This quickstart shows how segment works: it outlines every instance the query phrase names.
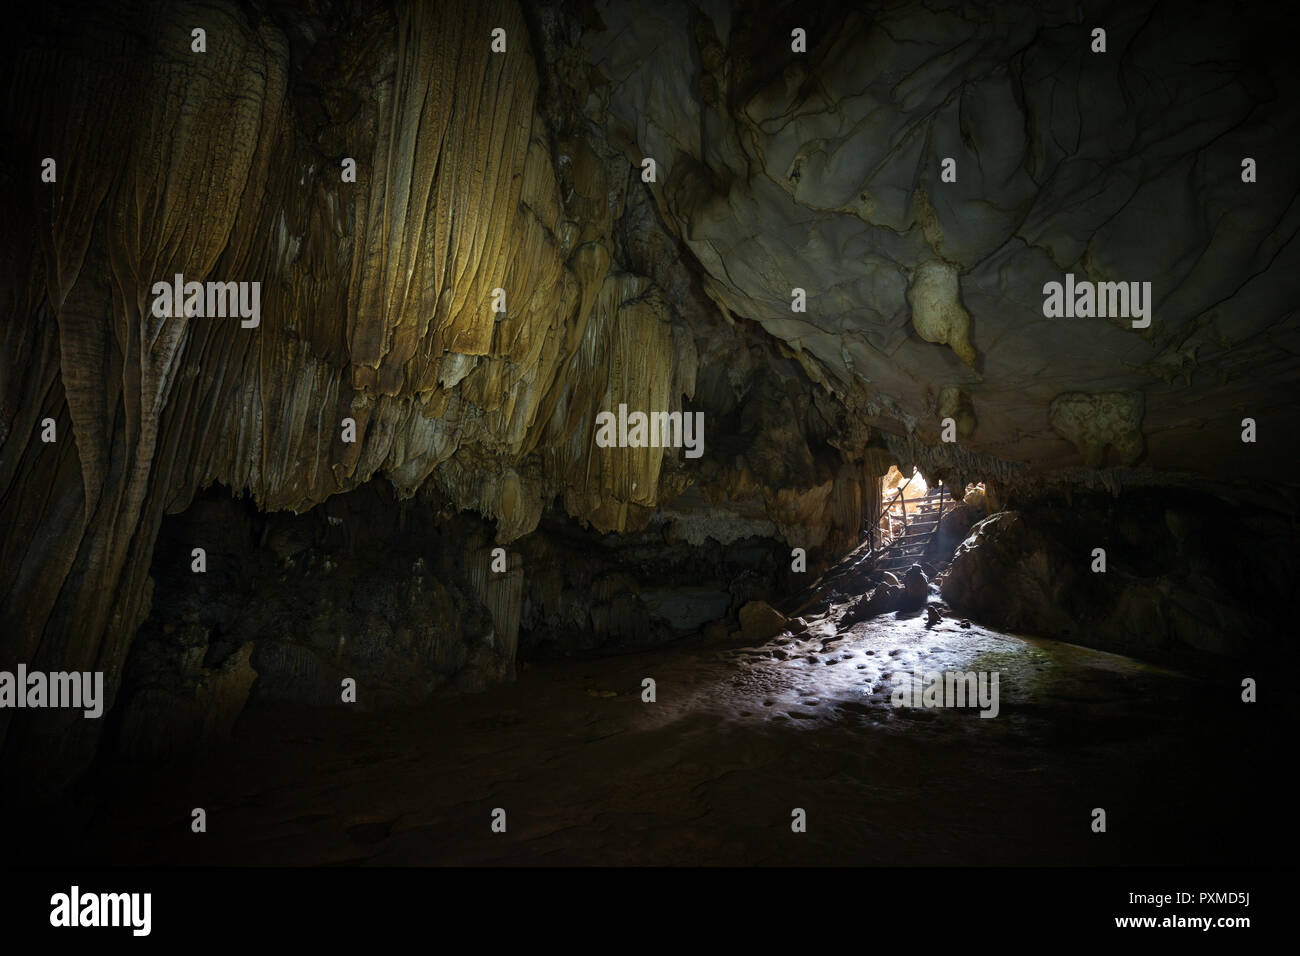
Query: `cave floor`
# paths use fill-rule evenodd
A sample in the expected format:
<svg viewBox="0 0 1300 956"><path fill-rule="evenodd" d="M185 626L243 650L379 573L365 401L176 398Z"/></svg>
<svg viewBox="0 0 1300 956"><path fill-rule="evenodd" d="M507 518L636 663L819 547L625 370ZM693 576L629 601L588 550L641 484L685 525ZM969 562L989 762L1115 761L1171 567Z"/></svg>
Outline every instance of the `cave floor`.
<svg viewBox="0 0 1300 956"><path fill-rule="evenodd" d="M687 642L651 653L541 664L525 670L516 683L475 695L442 698L420 711L374 715L343 707L329 712L266 704L250 707L236 727L233 744L191 763L111 769L84 850L94 860L139 863L264 864L1143 864L1257 862L1279 853L1258 799L1277 752L1233 689L1239 678L1213 683L1086 648L1018 637L946 619L930 629L920 613L885 615L840 632L829 618L803 634L743 648ZM927 672L950 669L1000 672L1000 713L995 720L957 709L893 709L891 674L919 667ZM191 807L207 809L207 834L190 833ZM1107 833L1092 833L1092 810L1106 809ZM807 832L791 832L793 808L806 810ZM507 832L491 832L494 807L506 810ZM656 680L657 702L641 701L644 677Z"/></svg>

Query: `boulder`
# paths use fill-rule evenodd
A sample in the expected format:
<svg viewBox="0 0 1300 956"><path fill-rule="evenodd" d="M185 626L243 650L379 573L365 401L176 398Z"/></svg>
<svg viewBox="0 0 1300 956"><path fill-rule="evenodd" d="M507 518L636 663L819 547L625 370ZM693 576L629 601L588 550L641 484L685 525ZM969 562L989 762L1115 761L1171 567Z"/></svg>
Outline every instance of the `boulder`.
<svg viewBox="0 0 1300 956"><path fill-rule="evenodd" d="M1237 653L1270 628L1257 617L1258 612L1212 579L1182 566L1186 558L1147 523L1146 510L1129 514L1116 513L1110 529L1107 572L1093 572L1092 546L1101 533L1091 515L1000 512L978 523L958 549L947 573L941 579L941 593L950 606L986 625L1151 658L1196 651L1224 654Z"/></svg>
<svg viewBox="0 0 1300 956"><path fill-rule="evenodd" d="M1072 608L1071 596L1089 583L1079 578L1079 570L1088 566L1078 560L1071 562L1061 545L1039 534L1016 512L1001 512L978 522L957 549L940 588L943 598L953 607L985 624L1008 629L1024 629L1046 636L1074 636L1081 624Z"/></svg>
<svg viewBox="0 0 1300 956"><path fill-rule="evenodd" d="M764 601L751 601L742 608L739 615L741 631L745 639L751 641L765 640L778 634L786 625L786 617Z"/></svg>
<svg viewBox="0 0 1300 956"><path fill-rule="evenodd" d="M903 607L907 599L906 592L903 588L887 584L882 584L852 604L840 621L841 627L847 627L866 619L893 610L897 610Z"/></svg>
<svg viewBox="0 0 1300 956"><path fill-rule="evenodd" d="M907 604L913 606L923 605L928 597L929 589L929 581L923 569L915 564L908 568L904 575L903 586Z"/></svg>

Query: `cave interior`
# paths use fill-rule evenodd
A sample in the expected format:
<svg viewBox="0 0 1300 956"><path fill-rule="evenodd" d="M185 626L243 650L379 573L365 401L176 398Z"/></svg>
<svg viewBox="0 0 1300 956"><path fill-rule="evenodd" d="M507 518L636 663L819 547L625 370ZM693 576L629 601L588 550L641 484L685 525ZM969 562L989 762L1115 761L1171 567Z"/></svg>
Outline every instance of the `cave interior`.
<svg viewBox="0 0 1300 956"><path fill-rule="evenodd" d="M0 43L5 91L0 356L0 849L8 858L150 864L1232 864L1291 859L1283 750L1297 716L1292 682L1300 424L1300 161L1296 62L1270 12L1155 2L897 4L605 0L285 0L53 3L26 8ZM57 704L56 673L98 674L100 715Z"/></svg>

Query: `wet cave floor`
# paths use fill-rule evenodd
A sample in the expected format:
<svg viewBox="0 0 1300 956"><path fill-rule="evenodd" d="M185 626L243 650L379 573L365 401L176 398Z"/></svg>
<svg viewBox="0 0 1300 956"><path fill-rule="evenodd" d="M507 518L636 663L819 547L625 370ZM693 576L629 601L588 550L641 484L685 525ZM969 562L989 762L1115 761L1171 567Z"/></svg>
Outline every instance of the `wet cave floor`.
<svg viewBox="0 0 1300 956"><path fill-rule="evenodd" d="M1207 681L1076 646L1017 637L946 619L929 629L921 612L885 615L839 632L831 622L757 646L739 647L686 642L645 654L536 665L514 682L477 695L446 697L419 711L374 715L341 706L332 712L259 703L243 714L230 746L193 761L109 770L82 853L95 862L209 864L536 864L911 865L1260 863L1290 860L1289 841L1278 839L1271 800L1281 800L1278 744L1262 710L1240 702L1237 673ZM1000 713L989 720L973 709L895 709L890 701L895 671L999 671ZM207 834L190 833L192 807L207 810ZM1106 810L1106 833L1092 832L1093 808ZM506 810L506 833L491 831L493 809ZM656 702L641 700L645 676L656 680ZM806 832L792 832L793 809L806 811Z"/></svg>

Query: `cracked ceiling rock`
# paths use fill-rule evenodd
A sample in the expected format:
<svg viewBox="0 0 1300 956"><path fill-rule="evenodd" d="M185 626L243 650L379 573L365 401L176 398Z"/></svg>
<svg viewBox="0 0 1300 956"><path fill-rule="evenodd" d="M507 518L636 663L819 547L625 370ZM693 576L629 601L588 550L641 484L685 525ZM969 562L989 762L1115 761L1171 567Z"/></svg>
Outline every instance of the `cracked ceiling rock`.
<svg viewBox="0 0 1300 956"><path fill-rule="evenodd" d="M1113 26L1106 70L1079 37L1075 4L976 4L917 15L904 5L866 14L841 6L808 12L809 53L792 56L782 38L743 15L756 8L690 4L690 18L654 13L652 30L633 7L611 4L580 42L607 82L591 122L602 124L609 138L634 129L634 154L658 156L669 180L651 196L705 273L703 286L726 316L754 321L788 343L808 375L844 400L859 379L892 396L901 421L927 419L937 383L954 380L952 362L931 343L947 344L982 380L962 384L982 412L972 450L1033 463L1038 471L1069 467L1074 453L1019 441L1027 423L1047 419L1052 397L1070 390L1143 391L1162 428L1180 419L1181 392L1152 386L1177 383L1196 392L1203 426L1148 448L1144 464L1174 474L1208 468L1195 433L1227 434L1240 419L1236 376L1255 368L1276 382L1298 373L1289 288L1300 258L1295 236L1300 165L1284 161L1247 188L1240 182L1240 162L1297 131L1292 100L1300 95L1296 72L1259 62L1229 12L1208 10L1203 22L1171 17L1141 0ZM1152 283L1156 308L1150 330L1133 330L1128 320L1045 320L1041 287L1070 273ZM655 54L681 47L729 66L710 70L707 96ZM1291 419L1282 390L1257 397L1256 411ZM1137 100L1124 91L1137 74L1171 93ZM791 316L790 289L806 289L808 312ZM1192 333L1209 313L1224 334ZM955 158L955 182L940 179L943 159ZM1150 21L1162 32L1145 31L1140 49L1127 40ZM845 337L846 349L818 343L827 334ZM1155 209L1170 227L1151 231ZM1260 455L1238 465L1264 468Z"/></svg>
<svg viewBox="0 0 1300 956"><path fill-rule="evenodd" d="M1134 465L1143 453L1143 439L1141 427L1143 412L1142 394L1134 392L1115 392L1096 394L1070 392L1058 396L1050 406L1050 424L1052 429L1073 443L1082 456L1086 467L1095 468L1102 466L1107 447L1113 448L1120 465Z"/></svg>

